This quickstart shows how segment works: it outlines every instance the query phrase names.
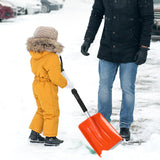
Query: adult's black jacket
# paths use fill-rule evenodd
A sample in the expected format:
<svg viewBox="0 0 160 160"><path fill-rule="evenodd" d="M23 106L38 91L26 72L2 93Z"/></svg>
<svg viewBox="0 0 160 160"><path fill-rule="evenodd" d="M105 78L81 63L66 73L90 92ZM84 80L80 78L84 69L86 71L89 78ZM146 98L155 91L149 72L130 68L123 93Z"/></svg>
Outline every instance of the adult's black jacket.
<svg viewBox="0 0 160 160"><path fill-rule="evenodd" d="M151 30L153 22L154 13L153 12L153 0L95 0L93 6L88 26L84 39L89 42L92 43L95 37L103 18L104 18L104 24L103 33L101 39L100 46L98 54L98 58L113 62L118 63L134 62L134 57L136 53L141 45L148 46L149 48L150 44L151 34Z"/></svg>

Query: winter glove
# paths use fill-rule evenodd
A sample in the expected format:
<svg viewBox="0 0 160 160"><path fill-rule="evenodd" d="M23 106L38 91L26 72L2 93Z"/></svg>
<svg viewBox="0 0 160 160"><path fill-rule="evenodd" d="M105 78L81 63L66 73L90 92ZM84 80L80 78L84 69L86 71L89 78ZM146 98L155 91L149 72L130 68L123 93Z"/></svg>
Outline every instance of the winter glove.
<svg viewBox="0 0 160 160"><path fill-rule="evenodd" d="M63 76L64 76L67 81L67 85L66 88L71 89L75 88L74 87L74 85L70 80L66 74L65 71L63 71L61 72Z"/></svg>
<svg viewBox="0 0 160 160"><path fill-rule="evenodd" d="M134 58L135 63L138 65L144 64L146 61L147 57L147 53L149 49L147 48L141 47L136 54Z"/></svg>
<svg viewBox="0 0 160 160"><path fill-rule="evenodd" d="M67 81L67 85L66 88L71 89L75 88L74 87L73 83L68 79Z"/></svg>
<svg viewBox="0 0 160 160"><path fill-rule="evenodd" d="M81 52L83 55L88 56L89 55L88 50L90 46L90 43L86 41L85 40L81 47Z"/></svg>

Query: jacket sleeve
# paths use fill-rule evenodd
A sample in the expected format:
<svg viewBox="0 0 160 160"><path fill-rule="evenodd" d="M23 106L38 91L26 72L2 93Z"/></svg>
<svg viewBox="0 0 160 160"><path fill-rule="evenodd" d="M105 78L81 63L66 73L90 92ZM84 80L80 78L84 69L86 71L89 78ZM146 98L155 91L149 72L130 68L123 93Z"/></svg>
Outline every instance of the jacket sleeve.
<svg viewBox="0 0 160 160"><path fill-rule="evenodd" d="M84 39L86 41L87 41L91 43L93 42L98 30L100 25L103 18L104 12L103 0L95 0L93 5L92 10L90 17L89 22L86 33Z"/></svg>
<svg viewBox="0 0 160 160"><path fill-rule="evenodd" d="M149 48L150 44L150 43L152 28L154 16L153 5L153 0L139 0L138 3L139 10L142 26L141 30L140 43L140 47L141 45L148 46Z"/></svg>
<svg viewBox="0 0 160 160"><path fill-rule="evenodd" d="M61 73L61 64L59 58L57 54L52 54L52 56L50 56L47 62L47 65L45 65L45 69L47 70L49 77L53 84L54 84L62 88L65 88L63 87L67 86L67 81L63 75Z"/></svg>

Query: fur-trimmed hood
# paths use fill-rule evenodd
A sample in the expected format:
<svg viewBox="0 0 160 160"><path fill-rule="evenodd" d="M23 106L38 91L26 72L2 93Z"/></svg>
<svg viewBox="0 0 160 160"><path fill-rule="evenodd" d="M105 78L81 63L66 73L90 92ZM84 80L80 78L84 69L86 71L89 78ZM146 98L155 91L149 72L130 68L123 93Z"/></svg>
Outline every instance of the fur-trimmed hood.
<svg viewBox="0 0 160 160"><path fill-rule="evenodd" d="M36 38L32 37L28 39L27 42L27 49L28 51L32 51L42 53L40 52L47 51L57 53L61 53L63 50L63 46L58 42L52 39L46 38Z"/></svg>

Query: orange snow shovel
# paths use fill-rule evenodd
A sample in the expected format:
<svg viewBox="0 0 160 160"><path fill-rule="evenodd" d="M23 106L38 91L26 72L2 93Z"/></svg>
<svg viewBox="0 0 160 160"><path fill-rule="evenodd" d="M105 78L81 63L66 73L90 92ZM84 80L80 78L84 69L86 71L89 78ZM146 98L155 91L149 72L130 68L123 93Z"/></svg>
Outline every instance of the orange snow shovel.
<svg viewBox="0 0 160 160"><path fill-rule="evenodd" d="M83 122L79 125L79 128L82 133L94 150L101 158L102 150L109 150L119 142L123 139L122 138L119 134L113 127L103 116L101 113L96 113L95 115L91 116L90 116L88 111L80 97L76 89L75 88L71 90L73 95L74 95L84 113L86 113L86 114L88 118Z"/></svg>

